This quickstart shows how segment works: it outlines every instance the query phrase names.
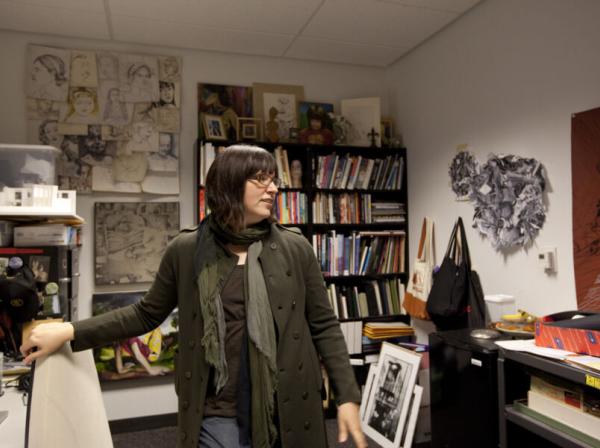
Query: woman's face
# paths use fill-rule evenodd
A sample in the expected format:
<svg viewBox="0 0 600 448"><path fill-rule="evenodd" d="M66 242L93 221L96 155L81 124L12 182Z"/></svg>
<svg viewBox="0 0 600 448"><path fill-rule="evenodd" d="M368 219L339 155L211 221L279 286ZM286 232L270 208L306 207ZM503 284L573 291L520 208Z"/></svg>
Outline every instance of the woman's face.
<svg viewBox="0 0 600 448"><path fill-rule="evenodd" d="M274 206L275 196L278 190L272 181L266 186L253 179L248 179L245 184L245 188L243 200L245 220L247 226L255 224L269 217Z"/></svg>
<svg viewBox="0 0 600 448"><path fill-rule="evenodd" d="M53 73L48 70L40 61L34 62L31 77L32 81L36 82L36 83L45 85L46 84L54 83L54 77Z"/></svg>
<svg viewBox="0 0 600 448"><path fill-rule="evenodd" d="M152 127L148 124L144 123L140 123L137 128L137 134L140 140L144 141L149 139L152 135Z"/></svg>
<svg viewBox="0 0 600 448"><path fill-rule="evenodd" d="M109 100L113 102L118 102L120 99L120 93L118 89L111 89L109 93Z"/></svg>
<svg viewBox="0 0 600 448"><path fill-rule="evenodd" d="M147 67L140 67L133 75L132 83L137 86L143 88L147 87L151 78L151 73Z"/></svg>
<svg viewBox="0 0 600 448"><path fill-rule="evenodd" d="M81 94L76 96L73 102L73 107L76 112L81 115L85 115L86 116L91 115L94 109L94 101L91 95L85 94Z"/></svg>
<svg viewBox="0 0 600 448"><path fill-rule="evenodd" d="M165 103L169 104L173 102L174 98L174 89L172 85L170 84L163 84L160 88L160 99Z"/></svg>

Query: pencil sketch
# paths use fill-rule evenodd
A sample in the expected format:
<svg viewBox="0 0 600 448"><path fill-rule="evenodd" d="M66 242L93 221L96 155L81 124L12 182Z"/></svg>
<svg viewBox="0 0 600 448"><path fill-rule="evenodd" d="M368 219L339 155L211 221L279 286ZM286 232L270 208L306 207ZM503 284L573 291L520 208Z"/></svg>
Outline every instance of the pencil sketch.
<svg viewBox="0 0 600 448"><path fill-rule="evenodd" d="M60 103L49 100L43 99L37 99L28 98L26 101L26 118L32 120L40 120L49 119L58 120L59 116L59 107Z"/></svg>
<svg viewBox="0 0 600 448"><path fill-rule="evenodd" d="M69 76L70 51L61 49L32 45L28 47L28 60L26 94L30 98L44 99L58 101L66 101L68 96Z"/></svg>
<svg viewBox="0 0 600 448"><path fill-rule="evenodd" d="M116 150L115 142L108 142L103 140L101 136L101 125L92 125L88 127L88 134L78 138L80 160L88 165L97 166L95 165L106 166L111 166Z"/></svg>
<svg viewBox="0 0 600 448"><path fill-rule="evenodd" d="M292 94L272 93L263 93L263 105L265 123L273 119L277 124L276 132L279 140L287 140L289 136L289 129L297 127L296 97Z"/></svg>
<svg viewBox="0 0 600 448"><path fill-rule="evenodd" d="M126 153L137 152L157 152L159 147L159 135L158 130L154 122L147 120L134 122L130 127L130 139L126 143L124 148Z"/></svg>
<svg viewBox="0 0 600 448"><path fill-rule="evenodd" d="M157 58L148 56L128 55L119 55L119 74L121 85L121 89L124 101L129 102L149 102L158 101L159 97L158 80L158 71Z"/></svg>
<svg viewBox="0 0 600 448"><path fill-rule="evenodd" d="M158 110L158 129L160 132L173 133L179 133L180 129L180 116L179 109L174 108L160 107Z"/></svg>
<svg viewBox="0 0 600 448"><path fill-rule="evenodd" d="M459 151L450 164L449 173L453 192L456 194L458 200L468 199L471 194L472 182L479 172L479 164L475 157L468 151Z"/></svg>
<svg viewBox="0 0 600 448"><path fill-rule="evenodd" d="M151 282L156 274L160 260L169 241L176 236L179 230L179 202L143 202L141 203L95 203L95 277L97 285L110 284Z"/></svg>
<svg viewBox="0 0 600 448"><path fill-rule="evenodd" d="M108 52L96 52L98 75L98 79L101 80L115 80L115 81L119 79L118 65L118 58L116 54Z"/></svg>
<svg viewBox="0 0 600 448"><path fill-rule="evenodd" d="M174 108L178 108L180 104L180 84L175 82L159 81L159 98L158 105L159 107Z"/></svg>
<svg viewBox="0 0 600 448"><path fill-rule="evenodd" d="M114 160L112 165L113 177L116 182L140 182L144 180L148 167L148 163L145 154L137 152L133 153L119 153Z"/></svg>
<svg viewBox="0 0 600 448"><path fill-rule="evenodd" d="M100 122L99 107L96 88L82 87L74 87L70 89L68 102L63 105L61 112L61 122L76 124L96 124Z"/></svg>
<svg viewBox="0 0 600 448"><path fill-rule="evenodd" d="M133 108L133 104L123 101L118 81L109 80L100 82L99 93L99 100L101 115L101 120L103 124L117 126L121 126L129 123L131 118Z"/></svg>
<svg viewBox="0 0 600 448"><path fill-rule="evenodd" d="M159 152L148 154L148 166L149 170L157 172L178 172L178 162L179 164L177 141L177 134L159 133Z"/></svg>
<svg viewBox="0 0 600 448"><path fill-rule="evenodd" d="M54 119L47 119L43 120L28 120L28 143L49 145L60 149L64 138L65 137L58 132L58 121Z"/></svg>
<svg viewBox="0 0 600 448"><path fill-rule="evenodd" d="M181 62L179 58L172 56L168 56L164 57L159 57L159 80L164 81L175 82L181 80Z"/></svg>
<svg viewBox="0 0 600 448"><path fill-rule="evenodd" d="M130 193L134 194L141 193L142 191L140 184L135 182L116 182L114 179L113 171L111 166L94 166L92 169L92 191L107 192Z"/></svg>
<svg viewBox="0 0 600 448"><path fill-rule="evenodd" d="M71 50L71 61L70 84L71 87L75 86L86 87L98 87L97 67L95 53L90 51Z"/></svg>
<svg viewBox="0 0 600 448"><path fill-rule="evenodd" d="M158 123L158 116L156 103L148 102L134 104L132 117L132 122L147 121L154 123Z"/></svg>
<svg viewBox="0 0 600 448"><path fill-rule="evenodd" d="M108 141L125 141L129 139L129 132L127 126L116 126L102 125L101 130L101 136L103 140Z"/></svg>
<svg viewBox="0 0 600 448"><path fill-rule="evenodd" d="M88 125L84 124L76 124L58 122L58 133L66 136L69 135L88 135Z"/></svg>
<svg viewBox="0 0 600 448"><path fill-rule="evenodd" d="M75 136L65 135L62 146L62 153L57 162L57 172L59 185L61 189L71 190L75 190L79 193L91 193L91 166L81 161L79 150L79 137Z"/></svg>

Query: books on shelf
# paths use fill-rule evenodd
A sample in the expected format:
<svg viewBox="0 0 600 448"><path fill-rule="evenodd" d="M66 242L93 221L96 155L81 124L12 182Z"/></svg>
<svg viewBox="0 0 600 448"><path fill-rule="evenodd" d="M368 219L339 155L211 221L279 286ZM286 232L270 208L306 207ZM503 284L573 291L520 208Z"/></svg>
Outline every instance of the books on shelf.
<svg viewBox="0 0 600 448"><path fill-rule="evenodd" d="M350 355L357 354L362 352L362 321L351 321L349 322L341 322L340 326Z"/></svg>
<svg viewBox="0 0 600 448"><path fill-rule="evenodd" d="M397 315L401 314L401 303L403 299L404 290L404 286L398 278L367 281L363 281L358 285L338 285L334 283L330 283L327 288L329 301L332 309L339 319L358 319L377 316L382 316Z"/></svg>
<svg viewBox="0 0 600 448"><path fill-rule="evenodd" d="M403 322L396 321L394 322L367 322L364 326L363 331L363 335L370 339L383 339L394 338L404 336L413 336L415 333L413 327ZM407 340L402 342L408 342Z"/></svg>
<svg viewBox="0 0 600 448"><path fill-rule="evenodd" d="M361 275L393 274L405 272L405 232L401 230L369 231L355 231L348 235L342 234L333 230L323 234L313 234L312 243L323 273L326 276Z"/></svg>
<svg viewBox="0 0 600 448"><path fill-rule="evenodd" d="M312 206L313 212L313 219L315 223L336 224L366 224L387 222L392 223L404 223L406 220L406 211L403 203L396 201L373 201L371 194L365 193L335 193L337 194L317 192L315 195Z"/></svg>
<svg viewBox="0 0 600 448"><path fill-rule="evenodd" d="M351 189L399 190L402 186L404 165L404 160L399 154L389 155L384 158L368 158L360 155L340 154L334 152L330 154L317 157L315 187L323 189Z"/></svg>
<svg viewBox="0 0 600 448"><path fill-rule="evenodd" d="M73 246L81 244L81 227L72 226L63 224L36 224L32 225L21 225L14 227L13 233L14 237L14 247L43 246Z"/></svg>
<svg viewBox="0 0 600 448"><path fill-rule="evenodd" d="M303 224L308 222L307 205L307 198L305 193L297 191L284 191L277 194L275 206L275 212L278 222L282 224Z"/></svg>

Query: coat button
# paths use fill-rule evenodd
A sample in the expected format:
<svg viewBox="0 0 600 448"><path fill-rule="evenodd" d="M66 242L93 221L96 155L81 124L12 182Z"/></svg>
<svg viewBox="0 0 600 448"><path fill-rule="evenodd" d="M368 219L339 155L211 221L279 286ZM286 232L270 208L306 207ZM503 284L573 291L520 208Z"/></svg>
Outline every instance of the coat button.
<svg viewBox="0 0 600 448"><path fill-rule="evenodd" d="M282 305L278 305L277 309L278 307L278 310L282 310L283 308L283 306Z"/></svg>
<svg viewBox="0 0 600 448"><path fill-rule="evenodd" d="M184 410L189 408L189 402L187 401L183 401L182 403L182 407Z"/></svg>
<svg viewBox="0 0 600 448"><path fill-rule="evenodd" d="M296 301L294 300L292 300L292 306L291 304L292 309L295 309L296 305Z"/></svg>
<svg viewBox="0 0 600 448"><path fill-rule="evenodd" d="M303 361L299 362L298 366L298 370L301 371L303 368L303 362L301 362Z"/></svg>
<svg viewBox="0 0 600 448"><path fill-rule="evenodd" d="M298 340L300 337L300 333L298 332L294 332L293 335L293 339Z"/></svg>
<svg viewBox="0 0 600 448"><path fill-rule="evenodd" d="M190 379L192 378L192 374L191 371L186 371L184 374L184 375L186 379Z"/></svg>
<svg viewBox="0 0 600 448"><path fill-rule="evenodd" d="M277 249L277 244L274 242L270 244L270 248L274 250Z"/></svg>
<svg viewBox="0 0 600 448"><path fill-rule="evenodd" d="M303 392L302 397L303 400L306 400L308 397L308 392L304 391L306 392Z"/></svg>
<svg viewBox="0 0 600 448"><path fill-rule="evenodd" d="M304 424L304 429L307 430L310 428L310 423L309 421L305 421Z"/></svg>
<svg viewBox="0 0 600 448"><path fill-rule="evenodd" d="M292 276L292 271L288 269L286 272L287 277L288 276Z"/></svg>

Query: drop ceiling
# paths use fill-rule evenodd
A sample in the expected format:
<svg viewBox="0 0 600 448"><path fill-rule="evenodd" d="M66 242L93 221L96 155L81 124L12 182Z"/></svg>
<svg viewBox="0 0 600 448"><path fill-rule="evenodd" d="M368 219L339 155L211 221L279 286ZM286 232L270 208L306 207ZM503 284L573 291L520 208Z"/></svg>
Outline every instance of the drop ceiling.
<svg viewBox="0 0 600 448"><path fill-rule="evenodd" d="M431 36L458 18L482 0L0 0L0 29L142 44L298 59L323 61L379 67L387 67Z"/></svg>

